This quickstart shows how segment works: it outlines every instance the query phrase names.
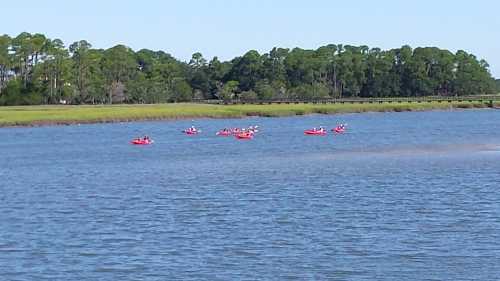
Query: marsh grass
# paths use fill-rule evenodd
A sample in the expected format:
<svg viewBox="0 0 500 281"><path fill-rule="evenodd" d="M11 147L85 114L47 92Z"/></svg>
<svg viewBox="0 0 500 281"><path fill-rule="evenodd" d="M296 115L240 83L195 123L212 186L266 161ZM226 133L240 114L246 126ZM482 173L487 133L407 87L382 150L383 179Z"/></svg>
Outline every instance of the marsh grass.
<svg viewBox="0 0 500 281"><path fill-rule="evenodd" d="M255 105L217 105L182 103L178 104L132 105L100 105L92 106L88 105L74 106L28 106L0 107L0 126L27 126L61 124L116 122L147 120L180 119L193 118L241 118L249 116L256 116L275 117L314 114L328 114L374 112L400 112L405 111L442 110L458 108L484 108L487 104L476 102L424 102L420 103L375 103L353 104L285 104Z"/></svg>

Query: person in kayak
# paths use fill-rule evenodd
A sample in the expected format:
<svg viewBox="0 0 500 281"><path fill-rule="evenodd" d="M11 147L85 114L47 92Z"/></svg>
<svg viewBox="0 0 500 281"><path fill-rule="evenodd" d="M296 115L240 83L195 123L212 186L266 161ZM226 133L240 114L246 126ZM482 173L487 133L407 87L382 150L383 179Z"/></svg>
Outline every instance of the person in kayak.
<svg viewBox="0 0 500 281"><path fill-rule="evenodd" d="M342 123L340 124L339 124L333 129L331 130L337 133L344 133L346 129L346 124Z"/></svg>
<svg viewBox="0 0 500 281"><path fill-rule="evenodd" d="M197 131L197 129L193 126L192 126L184 131L187 133L196 133Z"/></svg>

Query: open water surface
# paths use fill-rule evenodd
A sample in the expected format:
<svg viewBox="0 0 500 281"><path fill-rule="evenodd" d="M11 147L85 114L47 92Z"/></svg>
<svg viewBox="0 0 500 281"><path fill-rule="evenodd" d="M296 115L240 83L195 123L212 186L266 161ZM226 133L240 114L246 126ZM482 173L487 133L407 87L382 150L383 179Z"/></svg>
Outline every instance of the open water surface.
<svg viewBox="0 0 500 281"><path fill-rule="evenodd" d="M322 115L282 118L261 118L127 123L0 129L0 280L329 280L498 280L500 273L500 110L469 110L423 112ZM262 129L252 141L243 141L215 136L216 131L224 127L244 127L258 124ZM322 137L304 136L303 130L321 125L331 128L339 122L348 122L348 134ZM154 145L142 147L129 145L130 139L145 134L155 139ZM179 132L192 124L204 130L199 136L186 136Z"/></svg>

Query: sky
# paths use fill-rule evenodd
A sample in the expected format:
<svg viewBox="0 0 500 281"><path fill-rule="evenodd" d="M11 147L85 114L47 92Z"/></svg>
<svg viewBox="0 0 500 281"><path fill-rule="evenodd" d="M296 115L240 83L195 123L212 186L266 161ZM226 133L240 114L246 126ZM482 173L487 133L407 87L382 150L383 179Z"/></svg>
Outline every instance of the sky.
<svg viewBox="0 0 500 281"><path fill-rule="evenodd" d="M464 50L488 61L492 75L500 79L500 1L492 0L463 1L459 0L377 0L340 1L334 0L144 0L139 1L119 0L78 0L74 1L54 0L25 0L21 1L1 1L1 33L15 36L21 32L42 33L52 39L60 38L68 45L75 41L84 39L90 42L94 48L108 48L118 44L124 44L137 51L143 48L164 51L183 61L188 61L193 53L200 52L208 59L217 56L224 61L242 55L250 49L264 53L276 47L315 49L323 45L333 43L337 44L364 45L386 49L397 48L407 44L413 47L433 46L453 51Z"/></svg>

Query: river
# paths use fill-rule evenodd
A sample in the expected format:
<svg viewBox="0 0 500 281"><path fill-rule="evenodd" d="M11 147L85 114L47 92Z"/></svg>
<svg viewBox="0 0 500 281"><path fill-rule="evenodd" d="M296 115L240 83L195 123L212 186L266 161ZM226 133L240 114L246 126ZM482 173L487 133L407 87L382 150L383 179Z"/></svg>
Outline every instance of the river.
<svg viewBox="0 0 500 281"><path fill-rule="evenodd" d="M500 110L457 110L421 112L320 115L279 118L209 119L0 129L0 280L362 280L496 280L500 273ZM261 130L253 140L247 141L214 136L217 130L226 127L245 127L258 124ZM342 135L304 136L303 130L321 125L330 128L341 122L348 123L348 132ZM133 146L128 143L133 137L149 134L156 142L150 146ZM202 128L202 134L195 136L182 135L181 130L192 125Z"/></svg>

